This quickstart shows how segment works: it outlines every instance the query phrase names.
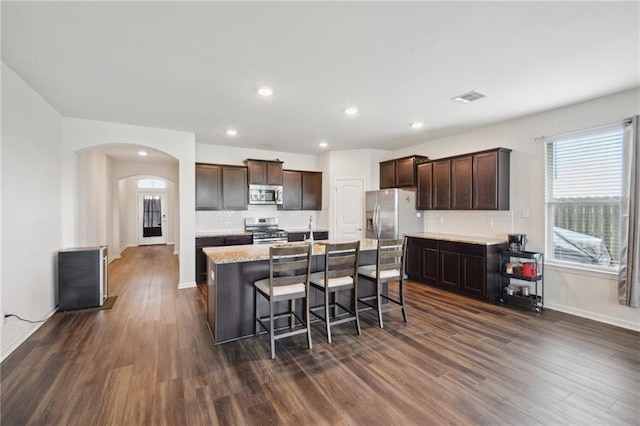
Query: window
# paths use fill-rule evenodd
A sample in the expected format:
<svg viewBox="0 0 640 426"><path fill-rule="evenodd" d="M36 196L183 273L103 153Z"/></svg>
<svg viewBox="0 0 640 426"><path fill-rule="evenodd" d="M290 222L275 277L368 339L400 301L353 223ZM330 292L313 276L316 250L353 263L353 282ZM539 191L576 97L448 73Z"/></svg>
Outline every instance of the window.
<svg viewBox="0 0 640 426"><path fill-rule="evenodd" d="M622 163L623 133L622 125L598 129L597 131L585 131L547 140L545 148L545 183L547 259L586 265L604 269L617 268L619 260L620 222L620 208L622 185Z"/></svg>
<svg viewBox="0 0 640 426"><path fill-rule="evenodd" d="M144 179L139 179L138 182L138 188L143 189L166 189L166 182L160 179L146 178Z"/></svg>

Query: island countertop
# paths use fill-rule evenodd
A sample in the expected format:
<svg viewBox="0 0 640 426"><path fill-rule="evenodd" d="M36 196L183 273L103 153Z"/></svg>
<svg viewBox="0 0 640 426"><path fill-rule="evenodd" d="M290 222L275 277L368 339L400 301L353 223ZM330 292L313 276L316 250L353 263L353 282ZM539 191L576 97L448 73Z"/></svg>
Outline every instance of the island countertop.
<svg viewBox="0 0 640 426"><path fill-rule="evenodd" d="M449 234L431 233L410 233L405 235L408 237L415 238L430 239L444 241L456 242L472 244L485 245L487 246L507 243L506 239L502 239L486 237L477 237Z"/></svg>
<svg viewBox="0 0 640 426"><path fill-rule="evenodd" d="M269 248L271 245L264 244L262 245L244 245L216 247L209 247L203 248L203 251L213 263L217 264L238 263L262 260L269 260ZM377 249L377 240L364 238L360 240L360 250L364 251ZM337 241L315 241L313 248L313 255L324 254L324 246L323 242L339 242ZM288 244L303 244L301 241L294 243L285 243Z"/></svg>

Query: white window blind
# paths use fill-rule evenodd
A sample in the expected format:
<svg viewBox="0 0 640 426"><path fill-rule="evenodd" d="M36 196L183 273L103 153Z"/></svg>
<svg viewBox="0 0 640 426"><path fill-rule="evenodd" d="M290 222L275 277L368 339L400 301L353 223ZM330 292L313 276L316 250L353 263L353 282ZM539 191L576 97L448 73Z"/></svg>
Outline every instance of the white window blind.
<svg viewBox="0 0 640 426"><path fill-rule="evenodd" d="M619 259L620 205L622 185L622 164L623 130L621 124L592 131L585 131L551 139L546 142L545 153L546 251L548 260L590 265L597 268L609 269L617 267Z"/></svg>

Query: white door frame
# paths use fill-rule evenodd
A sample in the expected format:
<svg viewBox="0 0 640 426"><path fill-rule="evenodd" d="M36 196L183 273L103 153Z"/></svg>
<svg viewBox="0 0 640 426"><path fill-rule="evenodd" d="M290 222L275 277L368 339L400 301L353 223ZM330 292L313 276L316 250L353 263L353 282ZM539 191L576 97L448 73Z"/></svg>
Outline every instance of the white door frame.
<svg viewBox="0 0 640 426"><path fill-rule="evenodd" d="M166 191L162 191L138 191L137 198L138 198L137 205L138 210L137 219L137 227L138 245L167 244L167 222L166 213L167 203ZM161 204L161 220L162 236L158 237L143 237L143 227L144 197L147 196L160 196Z"/></svg>

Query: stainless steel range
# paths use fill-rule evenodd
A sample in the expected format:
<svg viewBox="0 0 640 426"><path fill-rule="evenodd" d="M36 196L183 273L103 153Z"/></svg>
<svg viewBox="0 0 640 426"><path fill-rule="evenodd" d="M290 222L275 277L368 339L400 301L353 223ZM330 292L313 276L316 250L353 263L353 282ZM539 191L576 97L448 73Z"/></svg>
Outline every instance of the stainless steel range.
<svg viewBox="0 0 640 426"><path fill-rule="evenodd" d="M288 242L288 233L278 227L278 218L273 217L271 218L245 218L245 230L253 233L253 244L279 244Z"/></svg>

